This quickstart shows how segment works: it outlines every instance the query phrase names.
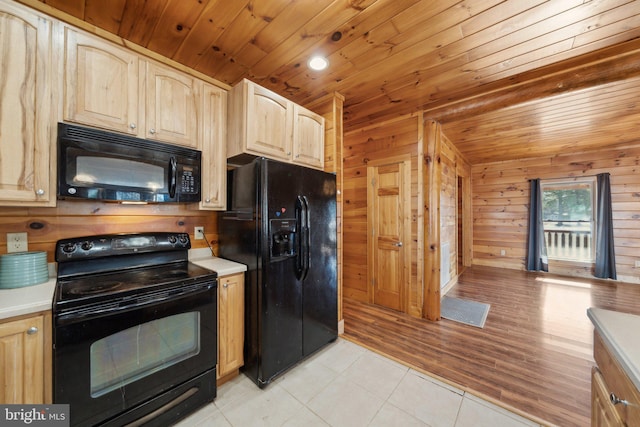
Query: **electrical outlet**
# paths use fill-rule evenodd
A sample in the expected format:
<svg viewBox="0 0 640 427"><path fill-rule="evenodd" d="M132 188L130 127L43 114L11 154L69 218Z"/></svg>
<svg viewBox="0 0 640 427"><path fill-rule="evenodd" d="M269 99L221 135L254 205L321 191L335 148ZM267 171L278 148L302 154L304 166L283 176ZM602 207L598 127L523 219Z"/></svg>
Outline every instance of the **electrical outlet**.
<svg viewBox="0 0 640 427"><path fill-rule="evenodd" d="M506 256L506 251L505 249L501 249L500 251L500 255L502 256Z"/></svg>
<svg viewBox="0 0 640 427"><path fill-rule="evenodd" d="M198 240L203 239L204 239L204 227L202 226L198 226L194 227L194 239Z"/></svg>
<svg viewBox="0 0 640 427"><path fill-rule="evenodd" d="M635 266L636 268L640 268L640 261L636 260L635 262Z"/></svg>
<svg viewBox="0 0 640 427"><path fill-rule="evenodd" d="M26 232L19 233L7 233L7 253L20 252L24 252L28 251L28 238Z"/></svg>

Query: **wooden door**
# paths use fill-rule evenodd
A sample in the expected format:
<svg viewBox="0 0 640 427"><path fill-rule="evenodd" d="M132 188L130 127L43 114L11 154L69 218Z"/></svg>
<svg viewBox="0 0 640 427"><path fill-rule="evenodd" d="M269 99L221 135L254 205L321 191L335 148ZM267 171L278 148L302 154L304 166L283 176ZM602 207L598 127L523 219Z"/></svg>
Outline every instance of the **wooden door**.
<svg viewBox="0 0 640 427"><path fill-rule="evenodd" d="M247 149L256 154L263 154L268 157L285 160L290 160L291 156L293 133L293 110L292 103L285 98L250 82L244 82L247 86L247 118L246 123Z"/></svg>
<svg viewBox="0 0 640 427"><path fill-rule="evenodd" d="M140 123L138 114L140 98L138 81L139 75L139 61L137 55L101 38L65 28L65 43L64 120L94 126L138 136Z"/></svg>
<svg viewBox="0 0 640 427"><path fill-rule="evenodd" d="M4 380L0 389L0 402L7 404L40 404L45 403L44 370L44 325L43 316L35 316L33 317L0 323L0 354L4 363L0 366L0 377Z"/></svg>
<svg viewBox="0 0 640 427"><path fill-rule="evenodd" d="M406 258L410 251L410 196L409 192L410 180L410 164L407 160L376 166L369 166L367 172L369 185L368 198L368 219L369 239L368 263L369 283L372 290L369 294L372 303L401 311L405 311L407 305L404 297L408 291L409 263Z"/></svg>
<svg viewBox="0 0 640 427"><path fill-rule="evenodd" d="M202 82L191 76L155 62L150 61L146 62L146 129L145 138L153 139L199 149L201 145L198 126L200 118L199 98L202 86Z"/></svg>
<svg viewBox="0 0 640 427"><path fill-rule="evenodd" d="M300 106L294 105L294 129L293 152L293 162L322 170L324 166L324 119L322 116L312 112Z"/></svg>
<svg viewBox="0 0 640 427"><path fill-rule="evenodd" d="M244 327L244 273L221 277L219 283L218 332L218 369L217 373L218 379L233 372L243 365Z"/></svg>
<svg viewBox="0 0 640 427"><path fill-rule="evenodd" d="M52 93L53 84L52 79L58 63L52 40L52 21L14 2L5 2L0 5L0 101L0 205L28 205L55 206L55 167L50 167L51 163L55 164L55 134L56 113L53 108Z"/></svg>

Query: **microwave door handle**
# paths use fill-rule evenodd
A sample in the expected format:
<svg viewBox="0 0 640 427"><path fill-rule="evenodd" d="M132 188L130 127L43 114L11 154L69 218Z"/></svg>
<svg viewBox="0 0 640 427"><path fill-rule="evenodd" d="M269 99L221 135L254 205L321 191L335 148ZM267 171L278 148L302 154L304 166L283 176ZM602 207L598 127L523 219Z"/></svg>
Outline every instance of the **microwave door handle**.
<svg viewBox="0 0 640 427"><path fill-rule="evenodd" d="M171 198L174 198L176 193L177 177L177 163L175 157L171 157L169 164L169 194Z"/></svg>

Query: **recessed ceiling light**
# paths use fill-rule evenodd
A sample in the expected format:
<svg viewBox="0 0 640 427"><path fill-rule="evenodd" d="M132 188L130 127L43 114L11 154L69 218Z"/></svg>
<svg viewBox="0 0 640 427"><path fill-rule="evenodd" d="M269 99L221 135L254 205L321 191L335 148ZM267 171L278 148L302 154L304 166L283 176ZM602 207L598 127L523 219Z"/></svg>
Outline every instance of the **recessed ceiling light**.
<svg viewBox="0 0 640 427"><path fill-rule="evenodd" d="M313 56L308 62L309 67L314 70L319 71L326 69L328 66L328 61L325 57L319 56Z"/></svg>

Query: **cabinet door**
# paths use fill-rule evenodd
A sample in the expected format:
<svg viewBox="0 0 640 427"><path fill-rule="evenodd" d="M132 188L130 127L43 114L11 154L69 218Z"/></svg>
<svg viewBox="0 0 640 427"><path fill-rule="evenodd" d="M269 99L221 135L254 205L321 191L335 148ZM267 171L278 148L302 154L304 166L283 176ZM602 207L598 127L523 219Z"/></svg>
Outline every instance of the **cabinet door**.
<svg viewBox="0 0 640 427"><path fill-rule="evenodd" d="M37 316L29 318L0 323L0 353L4 362L0 366L3 383L0 387L0 402L7 404L40 404L44 403L44 323L43 316Z"/></svg>
<svg viewBox="0 0 640 427"><path fill-rule="evenodd" d="M227 108L227 91L205 83L203 90L202 129L203 140L202 145L202 199L200 203L200 209L226 210L226 130Z"/></svg>
<svg viewBox="0 0 640 427"><path fill-rule="evenodd" d="M55 206L55 165L49 165L55 154L54 133L55 116L52 92L52 76L58 61L53 51L52 21L12 2L0 4L0 95L0 205L28 205Z"/></svg>
<svg viewBox="0 0 640 427"><path fill-rule="evenodd" d="M219 281L219 303L218 310L219 314L218 355L218 377L222 377L237 369L243 365L244 325L244 273L221 277Z"/></svg>
<svg viewBox="0 0 640 427"><path fill-rule="evenodd" d="M293 152L293 162L319 169L323 169L324 165L324 119L323 117L300 106L296 105L294 109L294 129Z"/></svg>
<svg viewBox="0 0 640 427"><path fill-rule="evenodd" d="M612 403L610 401L608 389L600 372L597 368L593 368L592 373L592 397L591 420L591 427L605 427L622 426L623 423Z"/></svg>
<svg viewBox="0 0 640 427"><path fill-rule="evenodd" d="M273 92L247 81L248 86L247 91L247 112L246 121L247 149L257 154L263 154L268 157L285 160L290 160L291 154L293 133L293 104L285 98L278 95Z"/></svg>
<svg viewBox="0 0 640 427"><path fill-rule="evenodd" d="M136 54L98 37L79 32L65 27L64 110L64 119L70 121L130 134L137 136L139 123L138 114L140 97L138 84L139 68L139 60Z"/></svg>
<svg viewBox="0 0 640 427"><path fill-rule="evenodd" d="M199 149L201 144L198 138L199 134L198 125L200 119L198 115L200 111L198 105L202 82L193 77L157 63L149 61L146 64L146 138L172 143Z"/></svg>

